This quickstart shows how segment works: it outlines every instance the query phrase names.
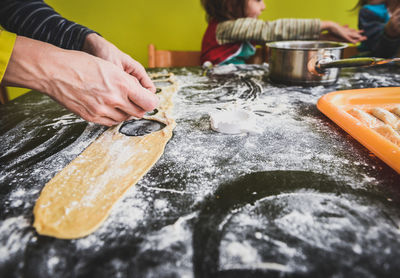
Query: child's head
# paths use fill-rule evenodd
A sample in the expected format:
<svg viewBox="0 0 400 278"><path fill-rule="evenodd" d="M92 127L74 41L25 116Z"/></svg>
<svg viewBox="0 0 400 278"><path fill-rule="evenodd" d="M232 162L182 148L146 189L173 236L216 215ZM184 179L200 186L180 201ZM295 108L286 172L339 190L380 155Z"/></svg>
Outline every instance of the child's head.
<svg viewBox="0 0 400 278"><path fill-rule="evenodd" d="M234 19L246 17L252 17L257 18L265 8L264 0L201 0L202 5L206 11L208 20L213 19L219 22Z"/></svg>
<svg viewBox="0 0 400 278"><path fill-rule="evenodd" d="M393 5L398 5L400 4L400 0L359 0L356 5L355 8L356 9L360 8L365 5L368 4L374 5L379 4L385 3L389 6Z"/></svg>
<svg viewBox="0 0 400 278"><path fill-rule="evenodd" d="M265 8L265 5L264 0L248 0L246 1L245 10L245 16L247 17L258 18L262 12Z"/></svg>

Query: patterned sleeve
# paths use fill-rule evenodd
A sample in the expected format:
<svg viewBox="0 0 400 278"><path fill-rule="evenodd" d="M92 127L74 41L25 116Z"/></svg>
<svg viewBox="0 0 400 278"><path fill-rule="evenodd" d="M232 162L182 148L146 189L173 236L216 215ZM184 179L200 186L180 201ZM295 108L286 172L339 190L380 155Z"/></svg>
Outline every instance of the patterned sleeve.
<svg viewBox="0 0 400 278"><path fill-rule="evenodd" d="M86 36L94 31L66 19L61 16L41 0L0 0L0 24L5 29L18 35L25 36L34 39L50 43L57 46L65 49L80 50L82 49Z"/></svg>
<svg viewBox="0 0 400 278"><path fill-rule="evenodd" d="M253 18L241 18L239 19L226 21L217 25L217 39L218 43L223 44L238 41L249 41L264 42L282 40L305 40L318 39L320 34L320 19L281 19L273 21L265 21Z"/></svg>

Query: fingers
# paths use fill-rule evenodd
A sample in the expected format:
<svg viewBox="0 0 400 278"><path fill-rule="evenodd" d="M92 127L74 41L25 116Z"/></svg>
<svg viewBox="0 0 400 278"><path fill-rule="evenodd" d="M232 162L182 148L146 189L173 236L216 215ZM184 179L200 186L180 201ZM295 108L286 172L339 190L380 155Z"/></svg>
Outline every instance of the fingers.
<svg viewBox="0 0 400 278"><path fill-rule="evenodd" d="M152 92L149 90L143 87L142 86L136 78L132 76L129 76L131 83L130 81L129 87L128 94L127 96L131 103L132 103L137 107L141 109L141 112L150 111L154 110L157 106L159 101L158 97Z"/></svg>
<svg viewBox="0 0 400 278"><path fill-rule="evenodd" d="M122 116L123 115L118 115L116 118L120 119L118 120L117 120L113 118L106 115L108 113L104 113L104 115L95 111L92 111L88 110L88 106L84 106L76 102L72 102L74 103L68 103L67 105L63 104L64 105L71 111L75 114L79 116L83 119L87 121L106 126L113 126L118 124L124 120L121 120ZM124 118L127 119L128 115L125 114ZM119 112L112 112L109 114L114 114Z"/></svg>
<svg viewBox="0 0 400 278"><path fill-rule="evenodd" d="M342 38L346 41L352 43L358 43L358 42L366 40L366 37L362 35L363 31L364 30L358 30L351 28L350 28L346 25L342 26L338 25L336 25L336 28L332 29L331 32Z"/></svg>
<svg viewBox="0 0 400 278"><path fill-rule="evenodd" d="M114 89L110 88L107 94L102 95L102 100L98 102L100 107L91 107L95 115L104 116L116 122L121 122L126 120L130 117L142 118L146 112L154 110L158 104L158 98L154 93L142 86L142 85L137 78L120 69L115 69L109 80L110 83ZM135 68L142 77L142 80L147 77L151 84L152 84L144 69L140 64L136 62Z"/></svg>
<svg viewBox="0 0 400 278"><path fill-rule="evenodd" d="M145 70L140 64L132 59L127 55L122 55L120 61L126 62L128 56L131 62L124 64L128 70L124 71L122 67L106 61L88 56L83 56L94 66L95 70L83 71L82 75L92 85L86 85L81 88L79 86L73 90L66 89L58 95L63 96L62 101L66 107L86 120L92 122L107 126L115 125L126 120L131 117L142 118L147 111L153 111L158 106L158 97L150 89L155 91L155 87Z"/></svg>
<svg viewBox="0 0 400 278"><path fill-rule="evenodd" d="M98 116L97 117L103 121L105 117L110 120L115 124L125 121L133 116L133 117L138 118L142 118L146 112L154 110L158 103L158 99L155 95L144 88L139 85L132 89L132 87L123 89L125 91L112 98L105 100L104 105L94 111L93 114Z"/></svg>
<svg viewBox="0 0 400 278"><path fill-rule="evenodd" d="M125 94L114 94L107 98L103 97L101 101L95 102L89 98L84 100L78 101L70 101L63 104L74 113L78 115L85 120L91 122L107 126L111 126L116 125L132 117L140 118L144 116L145 111L139 107L132 103L128 99L121 97Z"/></svg>
<svg viewBox="0 0 400 278"><path fill-rule="evenodd" d="M142 118L146 112L147 111L143 109L139 106L134 103L131 99L128 98L124 100L124 102L119 105L118 105L117 109L118 109L126 115L127 116L123 119L124 121L132 117L138 118Z"/></svg>
<svg viewBox="0 0 400 278"><path fill-rule="evenodd" d="M359 31L354 29L348 28L343 34L343 38L347 40L347 41L355 44L366 39L366 37L362 35L362 31Z"/></svg>
<svg viewBox="0 0 400 278"><path fill-rule="evenodd" d="M141 86L137 79L130 75L122 71L121 74L126 78L122 78L120 86L118 86L119 90L115 90L111 93L103 96L101 101L98 101L95 106L87 102L86 108L87 112L83 111L78 114L86 120L108 126L112 126L124 121L131 117L142 118L146 112L154 110L158 104L158 97L147 89Z"/></svg>
<svg viewBox="0 0 400 278"><path fill-rule="evenodd" d="M156 89L153 83L142 65L120 50L114 45L103 38L97 35L95 36L88 36L84 46L84 51L88 47L88 52L96 56L112 63L121 68L126 72L136 77L142 85L144 87L154 93L155 93Z"/></svg>
<svg viewBox="0 0 400 278"><path fill-rule="evenodd" d="M136 78L120 70L120 77L119 86L117 86L118 90L113 90L112 93L105 95L99 105L90 108L94 115L106 116L114 121L121 122L126 120L130 117L142 118L146 112L154 110L158 104L158 98L155 94L144 88Z"/></svg>
<svg viewBox="0 0 400 278"><path fill-rule="evenodd" d="M95 119L91 121L92 120L88 120L88 121L102 125L110 127L119 124L119 122L117 122L107 117L99 117Z"/></svg>
<svg viewBox="0 0 400 278"><path fill-rule="evenodd" d="M100 117L105 117L113 121L114 122L119 123L124 121L131 116L120 109L121 108L115 107L105 106L100 109L102 110L97 113L97 114L102 115L104 115Z"/></svg>
<svg viewBox="0 0 400 278"><path fill-rule="evenodd" d="M154 84L148 75L146 71L142 65L141 64L130 57L129 56L130 60L126 67L126 71L130 74L137 78L142 86L147 89L153 93L155 93L156 89Z"/></svg>
<svg viewBox="0 0 400 278"><path fill-rule="evenodd" d="M350 41L348 42L354 43L354 44L365 40L366 38L366 37L361 35L357 33L358 34L351 34L348 39Z"/></svg>

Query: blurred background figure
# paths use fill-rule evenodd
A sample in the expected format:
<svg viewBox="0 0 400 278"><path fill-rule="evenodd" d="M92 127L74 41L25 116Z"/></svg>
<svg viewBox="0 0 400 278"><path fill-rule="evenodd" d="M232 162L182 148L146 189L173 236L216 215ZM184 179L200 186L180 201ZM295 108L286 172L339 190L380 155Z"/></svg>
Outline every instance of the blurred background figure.
<svg viewBox="0 0 400 278"><path fill-rule="evenodd" d="M357 43L365 39L361 32L351 28L344 26L332 21L322 21L319 19L280 19L273 21L265 21L258 18L266 7L263 0L226 0L222 1L206 0L200 0L207 14L208 27L203 37L202 46L202 53L201 57L202 63L208 61L214 64L244 64L246 60L255 54L255 44L281 40L316 40L320 38L321 32L326 31L338 39L346 42Z"/></svg>
<svg viewBox="0 0 400 278"><path fill-rule="evenodd" d="M400 0L359 0L355 8L355 9L359 9L359 21L358 25L360 29L364 30L364 34L367 38L367 40L361 43L359 48L361 56L373 56L387 58L397 56L400 48Z"/></svg>

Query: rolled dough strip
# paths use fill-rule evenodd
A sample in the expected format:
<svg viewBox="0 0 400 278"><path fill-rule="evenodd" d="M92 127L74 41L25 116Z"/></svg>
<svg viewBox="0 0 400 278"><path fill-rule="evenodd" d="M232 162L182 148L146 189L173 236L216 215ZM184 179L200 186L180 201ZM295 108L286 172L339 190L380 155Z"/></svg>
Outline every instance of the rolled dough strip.
<svg viewBox="0 0 400 278"><path fill-rule="evenodd" d="M145 118L161 121L167 126L161 130L141 137L128 137L118 132L119 127L110 128L97 139L83 152L45 185L34 207L34 226L39 234L65 239L72 239L85 236L96 230L108 216L112 207L124 194L128 189L137 183L160 158L176 124L169 116L172 109L172 97L175 90L168 87L159 94L162 103L159 108L159 112L154 116Z"/></svg>
<svg viewBox="0 0 400 278"><path fill-rule="evenodd" d="M353 108L347 112L357 119L363 124L370 128L375 128L384 125L384 123L371 115L368 113L362 110L355 108Z"/></svg>
<svg viewBox="0 0 400 278"><path fill-rule="evenodd" d="M393 113L400 117L400 105L396 107L392 110L392 114Z"/></svg>
<svg viewBox="0 0 400 278"><path fill-rule="evenodd" d="M375 128L375 132L376 131L390 141L398 146L400 146L400 136L392 127L388 125L383 125L385 126L382 126Z"/></svg>
<svg viewBox="0 0 400 278"><path fill-rule="evenodd" d="M382 108L377 107L372 109L371 110L372 115L373 115L382 121L390 126L395 129L399 129L400 127L400 123L399 118L392 113Z"/></svg>

